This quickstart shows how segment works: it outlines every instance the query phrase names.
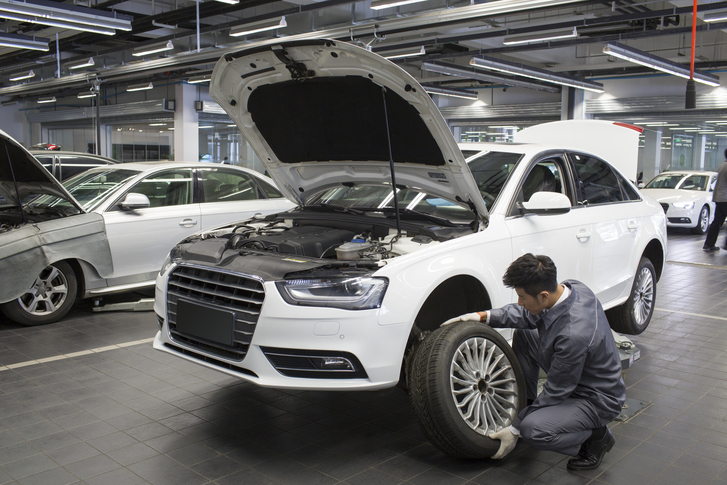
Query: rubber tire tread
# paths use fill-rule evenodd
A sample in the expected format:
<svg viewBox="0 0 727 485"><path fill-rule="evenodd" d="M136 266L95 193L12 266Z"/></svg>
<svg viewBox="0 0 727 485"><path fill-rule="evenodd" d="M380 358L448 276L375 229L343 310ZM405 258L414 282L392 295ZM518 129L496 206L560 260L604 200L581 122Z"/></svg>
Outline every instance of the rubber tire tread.
<svg viewBox="0 0 727 485"><path fill-rule="evenodd" d="M709 231L708 230L709 225L708 223L707 230L703 231L701 229L701 219L702 211L706 209L707 211L707 217L709 221L710 210L709 208L706 204L700 211L697 225L693 228L690 229L691 233L697 235L702 235Z"/></svg>
<svg viewBox="0 0 727 485"><path fill-rule="evenodd" d="M638 266L629 296L626 302L619 306L610 309L605 312L611 328L618 333L629 335L639 335L647 328L653 315L657 295L656 274L655 268L648 258L642 257ZM651 311L645 323L640 327L632 318L633 302L633 297L636 284L636 278L646 265L650 270L652 275L654 293Z"/></svg>
<svg viewBox="0 0 727 485"><path fill-rule="evenodd" d="M54 312L50 314L42 316L36 316L28 314L15 299L2 305L0 309L6 316L15 322L27 326L38 326L53 323L64 317L70 310L75 302L78 289L77 278L74 271L70 265L62 260L49 265L54 267L64 274L68 283L68 291L65 302Z"/></svg>
<svg viewBox="0 0 727 485"><path fill-rule="evenodd" d="M485 436L477 434L466 425L457 411L452 400L449 386L442 383L442 372L446 373L446 381L449 382L449 372L453 351L466 339L475 336L481 336L495 342L505 353L516 374L518 393L518 412L524 407L526 392L525 381L517 357L505 339L489 326L473 322L460 322L442 327L434 332L421 344L414 357L411 369L409 396L415 414L423 433L432 444L443 452L456 458L467 459L489 458L498 451L500 443Z"/></svg>

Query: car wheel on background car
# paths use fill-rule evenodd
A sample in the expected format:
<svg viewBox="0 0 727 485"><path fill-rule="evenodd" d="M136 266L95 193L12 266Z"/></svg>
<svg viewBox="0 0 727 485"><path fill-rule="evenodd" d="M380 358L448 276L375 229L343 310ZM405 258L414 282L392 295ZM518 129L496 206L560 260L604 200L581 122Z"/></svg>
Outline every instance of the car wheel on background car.
<svg viewBox="0 0 727 485"><path fill-rule="evenodd" d="M414 356L414 360L410 368L409 386L410 398L417 418L425 435L438 448L449 455L460 458L483 458L492 456L498 450L500 442L489 438L490 435L509 425L524 406L526 399L524 377L514 352L505 339L489 326L472 322L462 322L441 327L424 340Z"/></svg>
<svg viewBox="0 0 727 485"><path fill-rule="evenodd" d="M702 208L699 214L697 225L690 230L694 234L705 234L709 227L710 212L708 206L706 205L702 207Z"/></svg>
<svg viewBox="0 0 727 485"><path fill-rule="evenodd" d="M68 263L61 261L50 265L42 271L31 288L24 294L15 300L2 305L2 312L13 321L25 325L31 326L48 324L57 321L67 314L73 305L77 294L77 279L73 270Z"/></svg>
<svg viewBox="0 0 727 485"><path fill-rule="evenodd" d="M652 316L656 299L656 272L652 263L648 258L642 257L636 272L630 295L624 304L606 311L611 328L617 332L630 335L637 335L642 333L648 325Z"/></svg>

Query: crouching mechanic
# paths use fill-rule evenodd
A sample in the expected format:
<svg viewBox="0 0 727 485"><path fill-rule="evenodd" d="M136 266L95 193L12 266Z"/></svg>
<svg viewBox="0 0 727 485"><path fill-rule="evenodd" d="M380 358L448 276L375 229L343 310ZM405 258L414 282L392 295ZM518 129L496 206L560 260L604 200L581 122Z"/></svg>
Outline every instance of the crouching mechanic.
<svg viewBox="0 0 727 485"><path fill-rule="evenodd" d="M501 308L462 315L446 322L469 321L483 322L493 327L514 328L513 349L523 370L527 388L528 406L521 411L511 425L489 436L501 440L499 451L491 458L502 458L512 451L519 436L531 447L575 456L566 464L570 470L588 470L598 468L605 454L613 447L615 440L607 426L620 412L625 399L625 386L621 376L622 368L617 348L604 312L594 293L581 282L572 279L557 284L557 269L549 256L526 254L512 262L502 280L507 287L514 288L518 296L518 302ZM540 367L547 373L547 380L541 393L536 398L538 377Z"/></svg>

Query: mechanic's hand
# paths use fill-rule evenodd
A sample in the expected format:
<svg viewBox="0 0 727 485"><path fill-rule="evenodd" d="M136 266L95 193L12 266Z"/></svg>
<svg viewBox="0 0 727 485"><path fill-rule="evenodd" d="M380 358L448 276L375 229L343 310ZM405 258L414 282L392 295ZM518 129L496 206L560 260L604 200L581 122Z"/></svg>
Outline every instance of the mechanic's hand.
<svg viewBox="0 0 727 485"><path fill-rule="evenodd" d="M494 459L502 459L514 449L517 443L518 437L511 431L509 427L505 427L498 432L488 436L492 439L501 441L500 447L497 453L490 458Z"/></svg>
<svg viewBox="0 0 727 485"><path fill-rule="evenodd" d="M472 312L474 313L470 313L464 314L459 316L448 320L443 323L442 322L442 326L451 324L457 322L463 321L468 321L481 322L482 318L480 314L476 312Z"/></svg>

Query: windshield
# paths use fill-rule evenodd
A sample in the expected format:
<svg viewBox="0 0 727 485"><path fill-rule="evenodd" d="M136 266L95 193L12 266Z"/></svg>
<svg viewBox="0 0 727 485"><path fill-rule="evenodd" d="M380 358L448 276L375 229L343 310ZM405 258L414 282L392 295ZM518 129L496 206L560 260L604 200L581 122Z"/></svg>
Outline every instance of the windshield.
<svg viewBox="0 0 727 485"><path fill-rule="evenodd" d="M497 152L491 151L467 163L473 175L488 210L491 210L510 174L523 155L519 153Z"/></svg>
<svg viewBox="0 0 727 485"><path fill-rule="evenodd" d="M139 171L124 169L100 168L84 172L64 182L63 185L79 203L84 210L88 212L93 210L104 201L117 188L128 180L138 175ZM33 207L38 206L63 207L71 203L54 196L43 196L31 202L29 206Z"/></svg>
<svg viewBox="0 0 727 485"><path fill-rule="evenodd" d="M394 208L394 203L391 185L363 185L346 186L325 190L312 197L308 205L338 207L354 211L387 212ZM409 211L423 213L451 221L471 222L474 218L474 214L469 210L459 205L441 198L429 195L412 188L397 188L397 198L400 211Z"/></svg>
<svg viewBox="0 0 727 485"><path fill-rule="evenodd" d="M688 190L703 191L707 190L707 186L709 178L709 175L697 174L671 173L663 173L658 175L647 184L644 188L656 188L675 189Z"/></svg>

